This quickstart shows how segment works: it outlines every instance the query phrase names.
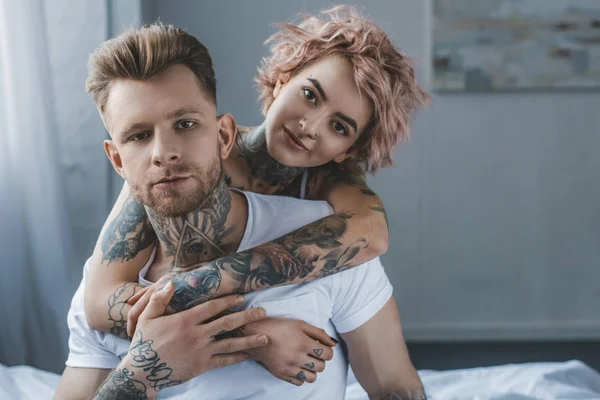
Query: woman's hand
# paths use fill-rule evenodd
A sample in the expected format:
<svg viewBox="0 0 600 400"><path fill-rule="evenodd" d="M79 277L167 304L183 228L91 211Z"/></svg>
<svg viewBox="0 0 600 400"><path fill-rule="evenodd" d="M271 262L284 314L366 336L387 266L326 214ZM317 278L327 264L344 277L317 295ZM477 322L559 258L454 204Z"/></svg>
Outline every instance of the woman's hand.
<svg viewBox="0 0 600 400"><path fill-rule="evenodd" d="M317 378L317 374L325 369L325 362L333 359L333 348L339 343L327 334L323 329L317 328L303 321L285 318L267 318L263 320L248 324L244 329L244 335L266 334L269 338L269 343L264 347L247 351L254 360L268 370L271 374L280 379L299 386L306 382L313 383Z"/></svg>

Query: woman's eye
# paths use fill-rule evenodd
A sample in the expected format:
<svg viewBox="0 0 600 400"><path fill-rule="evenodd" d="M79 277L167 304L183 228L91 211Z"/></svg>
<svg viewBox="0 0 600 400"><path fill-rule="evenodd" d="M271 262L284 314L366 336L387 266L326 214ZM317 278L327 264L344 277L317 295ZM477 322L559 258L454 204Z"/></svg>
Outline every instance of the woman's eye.
<svg viewBox="0 0 600 400"><path fill-rule="evenodd" d="M133 136L132 139L134 141L141 141L145 139L149 136L149 133L147 132L140 132Z"/></svg>
<svg viewBox="0 0 600 400"><path fill-rule="evenodd" d="M303 91L306 98L307 99L314 104L316 103L316 97L314 93L309 89L307 88L303 88Z"/></svg>
<svg viewBox="0 0 600 400"><path fill-rule="evenodd" d="M333 128L335 131L335 132L345 136L346 134L347 136L347 131L346 127L342 124L338 122L334 121L332 124Z"/></svg>
<svg viewBox="0 0 600 400"><path fill-rule="evenodd" d="M188 129L193 127L194 125L195 127L195 122L185 120L187 121L178 121L176 125L176 128L181 129Z"/></svg>

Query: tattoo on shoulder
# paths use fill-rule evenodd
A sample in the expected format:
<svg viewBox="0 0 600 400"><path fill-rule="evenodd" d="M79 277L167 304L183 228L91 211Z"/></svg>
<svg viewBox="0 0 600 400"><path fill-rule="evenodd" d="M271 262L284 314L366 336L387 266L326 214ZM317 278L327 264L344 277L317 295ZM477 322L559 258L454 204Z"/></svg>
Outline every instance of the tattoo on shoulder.
<svg viewBox="0 0 600 400"><path fill-rule="evenodd" d="M131 400L144 400L148 399L146 392L146 385L139 381L133 378L134 374L124 367L123 369L117 369L111 372L106 381L96 394L95 399L100 400L124 399Z"/></svg>
<svg viewBox="0 0 600 400"><path fill-rule="evenodd" d="M386 224L389 230L389 224L387 214L383 206L384 205L374 205L376 206L371 206L370 209L376 211L380 212L383 214Z"/></svg>
<svg viewBox="0 0 600 400"><path fill-rule="evenodd" d="M139 252L153 244L155 239L155 235L143 205L130 196L126 201L117 217L111 221L101 239L102 261L114 262L115 261L128 261L134 258Z"/></svg>

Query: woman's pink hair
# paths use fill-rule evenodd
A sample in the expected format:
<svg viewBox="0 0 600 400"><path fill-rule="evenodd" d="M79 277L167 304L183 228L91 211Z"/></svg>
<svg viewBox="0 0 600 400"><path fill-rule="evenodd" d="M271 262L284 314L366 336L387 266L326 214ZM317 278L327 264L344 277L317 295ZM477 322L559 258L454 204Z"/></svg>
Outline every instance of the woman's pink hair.
<svg viewBox="0 0 600 400"><path fill-rule="evenodd" d="M347 6L339 6L323 11L318 16L304 15L299 25L287 24L278 25L282 28L264 43L270 45L270 56L263 58L257 79L260 93L259 97L263 104L262 113L266 114L274 99L273 91L278 80L285 82L293 75L312 62L336 55L345 57L350 61L354 70L355 82L360 91L369 98L374 108L374 115L354 146L357 151L354 157L364 171L374 173L381 167L392 166L395 146L410 137L410 117L414 111L428 102L429 96L416 81L410 59L399 53L383 31L374 23L362 17L354 8Z"/></svg>

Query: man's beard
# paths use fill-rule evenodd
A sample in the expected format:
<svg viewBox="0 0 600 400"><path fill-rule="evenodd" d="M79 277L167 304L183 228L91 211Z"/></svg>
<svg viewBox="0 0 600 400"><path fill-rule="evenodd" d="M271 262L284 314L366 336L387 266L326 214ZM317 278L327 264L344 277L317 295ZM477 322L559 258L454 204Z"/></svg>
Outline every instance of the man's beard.
<svg viewBox="0 0 600 400"><path fill-rule="evenodd" d="M178 174L192 175L187 179L193 179L198 182L192 190L183 190L175 188L158 191L153 189L152 185L148 183L137 185L129 182L132 194L136 199L149 208L158 216L168 218L183 216L194 211L198 211L203 207L203 203L210 197L223 176L223 162L221 158L216 156L207 167L200 167L196 165L176 165L164 168L160 176L167 177Z"/></svg>

